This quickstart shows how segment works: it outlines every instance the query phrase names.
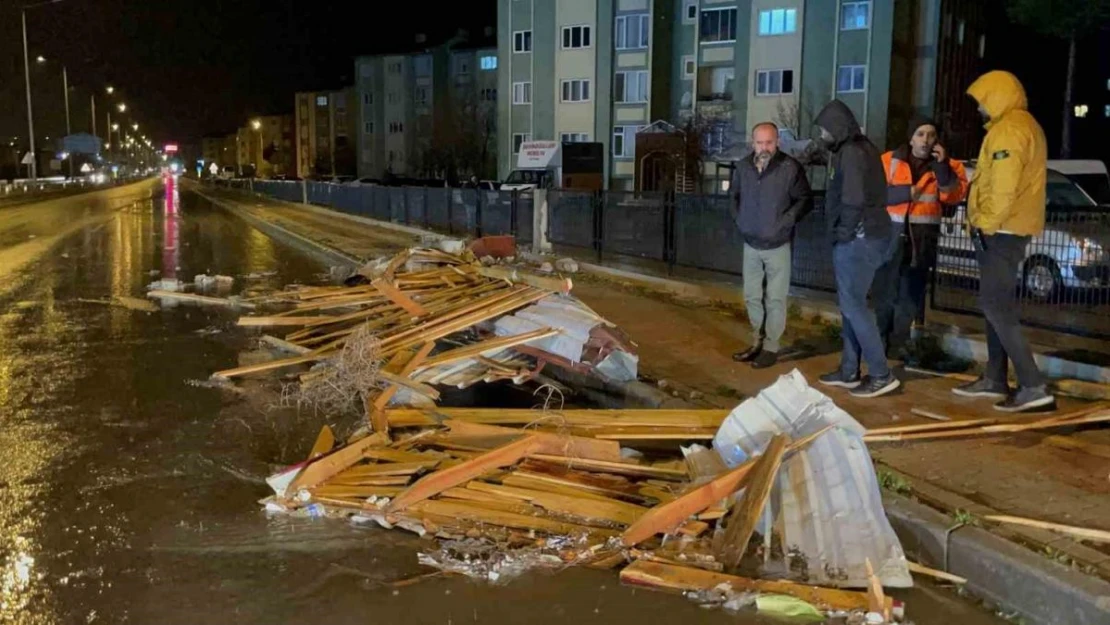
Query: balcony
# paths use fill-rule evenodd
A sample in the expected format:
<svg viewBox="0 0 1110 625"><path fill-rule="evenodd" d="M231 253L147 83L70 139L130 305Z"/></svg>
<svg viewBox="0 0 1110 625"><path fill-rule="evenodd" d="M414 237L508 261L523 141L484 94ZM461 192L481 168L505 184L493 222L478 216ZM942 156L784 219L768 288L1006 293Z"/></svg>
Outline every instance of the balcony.
<svg viewBox="0 0 1110 625"><path fill-rule="evenodd" d="M727 103L733 100L733 91L734 68L725 66L699 67L697 79L697 102L716 102Z"/></svg>

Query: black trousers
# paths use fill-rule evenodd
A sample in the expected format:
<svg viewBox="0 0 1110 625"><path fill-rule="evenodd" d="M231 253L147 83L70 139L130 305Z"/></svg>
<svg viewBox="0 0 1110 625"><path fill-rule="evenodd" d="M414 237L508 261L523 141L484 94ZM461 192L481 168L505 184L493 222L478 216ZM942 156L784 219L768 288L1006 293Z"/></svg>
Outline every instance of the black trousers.
<svg viewBox="0 0 1110 625"><path fill-rule="evenodd" d="M1038 387L1045 385L1045 379L1036 364L1030 347L1021 330L1016 299L1016 292L1020 267L1025 258L1025 251L1031 237L1001 234L983 236L984 244L975 243L977 259L980 271L980 305L987 322L988 362L985 375L989 380L999 383L1005 383L1008 376L1008 361L1012 361L1021 388Z"/></svg>
<svg viewBox="0 0 1110 625"><path fill-rule="evenodd" d="M899 224L895 224L893 255L877 272L872 288L872 295L878 327L884 344L888 350L900 348L910 340L912 324L915 320L923 321L930 268L936 256L921 254L916 258L910 241ZM935 246L929 246L925 249L935 250Z"/></svg>

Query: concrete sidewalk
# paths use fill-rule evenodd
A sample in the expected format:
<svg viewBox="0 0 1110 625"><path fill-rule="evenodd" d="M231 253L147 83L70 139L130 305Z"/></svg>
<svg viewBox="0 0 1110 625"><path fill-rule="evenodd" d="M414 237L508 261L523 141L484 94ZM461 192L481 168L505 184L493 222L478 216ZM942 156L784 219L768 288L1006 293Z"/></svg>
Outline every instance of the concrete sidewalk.
<svg viewBox="0 0 1110 625"><path fill-rule="evenodd" d="M926 500L937 508L972 508L976 514L999 513L1110 530L1110 460L1046 444L1044 434L1022 433L1014 435L870 445L873 458L909 479L911 489L930 493ZM731 361L731 354L746 344L749 330L734 308L683 300L613 280L579 274L573 293L626 331L639 346L642 377L665 381L685 397L707 406L732 407L744 396L750 396L795 367L812 380L837 366L840 341L833 327L808 316L792 316L786 343L806 348L797 359L760 371ZM315 242L360 258L390 253L419 242L418 230L335 213L326 209L286 203L232 191L202 189L226 207L277 225L309 242ZM857 400L838 390L821 389L868 428L927 422L909 412L915 406L954 416L998 416L987 402L959 398L951 394L952 381L898 372L905 383L899 394L872 400ZM1047 532L1004 530L998 532L1041 551L1047 548L1058 561L1073 562L1086 571L1110 579L1110 551L1099 551ZM1110 445L1110 430L1080 432L1072 435L1087 442ZM1061 410L1077 407L1077 401L1062 399Z"/></svg>

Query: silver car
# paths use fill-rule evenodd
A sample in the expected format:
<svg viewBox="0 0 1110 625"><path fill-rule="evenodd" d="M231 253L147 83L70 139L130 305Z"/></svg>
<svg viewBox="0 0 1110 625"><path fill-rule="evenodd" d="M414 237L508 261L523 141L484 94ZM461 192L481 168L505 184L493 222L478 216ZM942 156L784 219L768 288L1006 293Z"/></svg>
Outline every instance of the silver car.
<svg viewBox="0 0 1110 625"><path fill-rule="evenodd" d="M1026 251L1024 261L1019 269L1021 284L1027 296L1042 301L1051 299L1065 288L1098 289L1110 287L1110 206L1101 206L1073 181L1054 170L1047 170L1047 189L1046 224L1042 235L1031 239ZM938 254L937 271L977 279L979 273L972 241L967 229L966 205L961 205L953 216L942 219Z"/></svg>

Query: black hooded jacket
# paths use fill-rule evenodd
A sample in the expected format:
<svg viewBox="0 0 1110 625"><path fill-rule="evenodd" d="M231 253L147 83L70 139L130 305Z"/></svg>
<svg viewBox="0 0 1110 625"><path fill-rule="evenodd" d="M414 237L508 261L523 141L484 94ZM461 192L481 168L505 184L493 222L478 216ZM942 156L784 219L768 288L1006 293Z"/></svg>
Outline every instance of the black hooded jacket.
<svg viewBox="0 0 1110 625"><path fill-rule="evenodd" d="M841 101L833 100L822 109L814 123L829 132L835 140L829 148L831 156L829 160L825 207L826 223L833 241L839 243L849 242L862 233L866 238L885 238L891 235L892 223L886 210L887 198L887 186L880 153L876 146L861 133L859 125L851 110Z"/></svg>

